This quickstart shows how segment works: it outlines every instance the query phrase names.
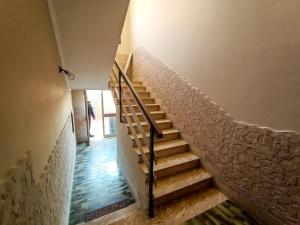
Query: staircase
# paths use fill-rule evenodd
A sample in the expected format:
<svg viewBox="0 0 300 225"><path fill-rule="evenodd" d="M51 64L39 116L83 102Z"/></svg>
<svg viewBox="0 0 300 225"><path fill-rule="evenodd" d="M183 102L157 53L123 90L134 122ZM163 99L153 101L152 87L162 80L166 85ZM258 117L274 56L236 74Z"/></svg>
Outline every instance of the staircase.
<svg viewBox="0 0 300 225"><path fill-rule="evenodd" d="M153 187L153 202L158 213L168 221L166 224L173 224L174 215L180 216L183 222L209 209L226 200L226 196L219 192L213 185L212 176L201 167L200 159L189 150L189 144L185 141L181 139L180 132L174 128L171 120L167 118L166 113L162 111L159 104L157 104L155 99L143 84L143 82L134 80L131 84L153 119L163 134L163 138L155 138L154 145L155 160L153 168L155 181ZM122 102L124 109L133 109L135 113L122 112L124 123L128 130L128 135L132 142L132 150L136 153L139 158L139 165L145 176L145 182L148 182L148 166L143 158L143 154L149 157L149 149L147 145L145 137L149 138L149 127L145 117L141 111L134 98L128 97L127 101ZM117 82L111 80L109 85L112 89L115 96L118 88ZM121 84L125 96L131 96L130 91L123 81ZM115 102L119 103L117 97ZM176 223L179 221L177 217ZM136 121L137 117L139 122Z"/></svg>
<svg viewBox="0 0 300 225"><path fill-rule="evenodd" d="M232 202L228 200L216 206L201 214L187 221L183 224L182 225L208 225L212 224L213 225L215 224L220 225L224 224L237 225L257 225L261 224L241 209L238 207Z"/></svg>

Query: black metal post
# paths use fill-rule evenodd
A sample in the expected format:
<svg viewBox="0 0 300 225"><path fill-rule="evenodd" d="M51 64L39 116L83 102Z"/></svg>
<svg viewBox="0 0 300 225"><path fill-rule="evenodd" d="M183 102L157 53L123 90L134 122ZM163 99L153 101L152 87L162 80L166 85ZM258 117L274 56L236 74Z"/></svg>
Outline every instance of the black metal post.
<svg viewBox="0 0 300 225"><path fill-rule="evenodd" d="M152 218L154 217L154 213L153 196L153 184L154 180L153 171L154 151L154 130L153 126L150 126L150 138L149 155L149 167L148 180L149 184L148 197L149 195L148 204L148 215L151 219Z"/></svg>
<svg viewBox="0 0 300 225"><path fill-rule="evenodd" d="M122 93L121 78L121 73L122 72L118 71L119 87L119 105L120 109L119 107L120 119L120 123L123 123L122 110Z"/></svg>

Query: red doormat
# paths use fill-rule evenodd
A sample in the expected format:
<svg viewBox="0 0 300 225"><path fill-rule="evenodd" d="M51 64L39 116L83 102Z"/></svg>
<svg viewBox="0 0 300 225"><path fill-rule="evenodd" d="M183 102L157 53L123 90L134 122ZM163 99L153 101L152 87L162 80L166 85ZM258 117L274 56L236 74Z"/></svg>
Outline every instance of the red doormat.
<svg viewBox="0 0 300 225"><path fill-rule="evenodd" d="M124 200L107 206L96 210L88 213L85 213L84 217L84 221L87 222L91 221L92 220L96 219L113 212L126 207L132 204L132 201L128 200Z"/></svg>

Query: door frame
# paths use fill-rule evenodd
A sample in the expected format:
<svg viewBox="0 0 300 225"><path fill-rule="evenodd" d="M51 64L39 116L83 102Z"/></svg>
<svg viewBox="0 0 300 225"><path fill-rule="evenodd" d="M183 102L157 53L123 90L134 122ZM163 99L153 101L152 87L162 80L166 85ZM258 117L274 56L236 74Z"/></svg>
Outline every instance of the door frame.
<svg viewBox="0 0 300 225"><path fill-rule="evenodd" d="M103 91L110 91L108 90L101 90L101 101L102 105L101 103L102 109L102 122L103 136L104 138L115 137L116 135L116 133L112 134L105 134L105 127L104 118L107 117L116 117L116 113L105 113L104 108L104 104Z"/></svg>
<svg viewBox="0 0 300 225"><path fill-rule="evenodd" d="M87 146L90 146L90 130L89 123L88 108L87 97L87 93L86 89L84 89L84 93L85 109L86 119L87 135L87 143L86 141Z"/></svg>

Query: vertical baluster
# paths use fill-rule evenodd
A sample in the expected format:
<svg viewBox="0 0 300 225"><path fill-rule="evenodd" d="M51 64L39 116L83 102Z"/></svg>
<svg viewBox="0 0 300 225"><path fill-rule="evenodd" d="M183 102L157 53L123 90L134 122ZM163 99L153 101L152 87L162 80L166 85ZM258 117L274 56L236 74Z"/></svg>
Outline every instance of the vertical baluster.
<svg viewBox="0 0 300 225"><path fill-rule="evenodd" d="M122 94L121 79L121 73L118 69L119 88L119 105L120 109L119 107L120 119L120 123L123 123L122 110Z"/></svg>
<svg viewBox="0 0 300 225"><path fill-rule="evenodd" d="M148 205L148 215L151 219L154 215L154 211L153 198L153 183L154 179L153 172L154 151L154 129L152 125L150 125L150 138L149 155L149 169L148 173L149 191L148 196L149 194Z"/></svg>

